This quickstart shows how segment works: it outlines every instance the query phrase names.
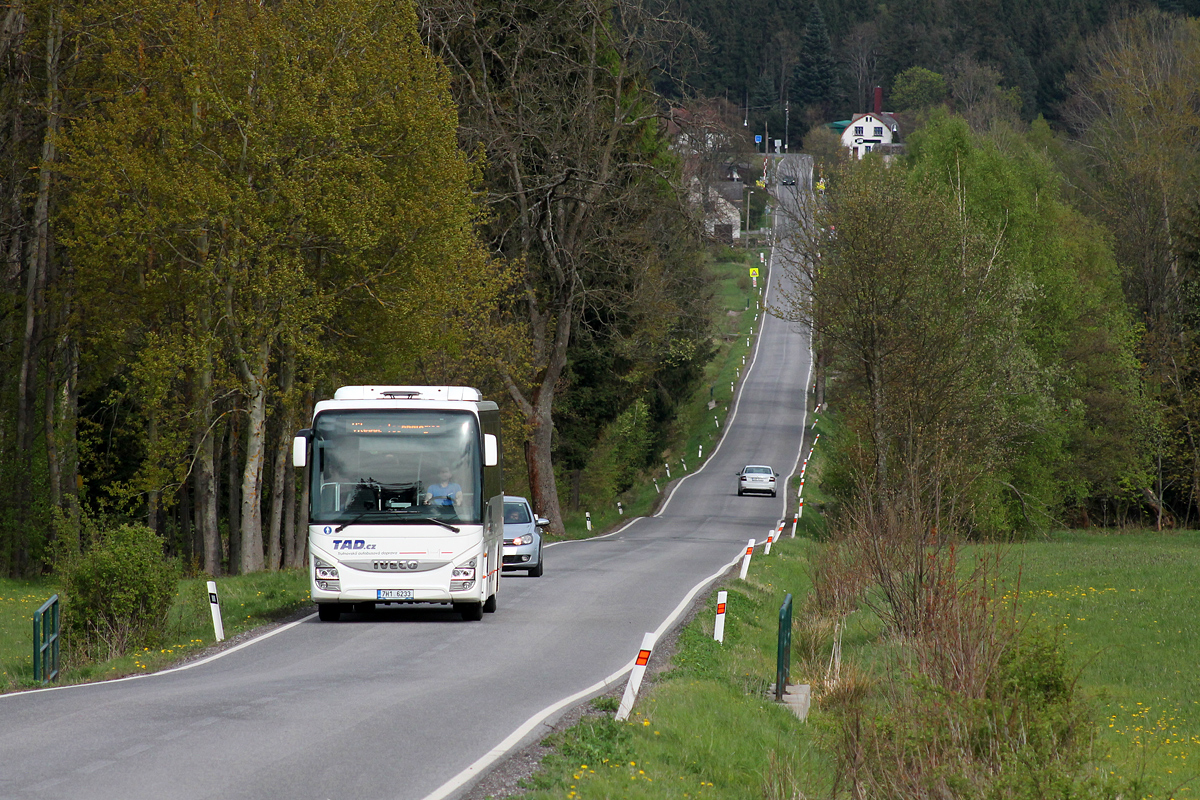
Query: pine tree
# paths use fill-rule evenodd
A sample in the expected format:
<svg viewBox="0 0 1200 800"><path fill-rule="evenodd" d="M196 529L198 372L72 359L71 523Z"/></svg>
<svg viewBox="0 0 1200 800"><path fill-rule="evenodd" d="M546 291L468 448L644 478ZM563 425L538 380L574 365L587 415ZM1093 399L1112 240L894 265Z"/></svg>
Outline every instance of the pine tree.
<svg viewBox="0 0 1200 800"><path fill-rule="evenodd" d="M809 21L804 33L800 63L796 67L793 83L793 97L799 104L820 106L828 104L834 99L837 89L836 65L833 56L829 32L819 5L814 1Z"/></svg>

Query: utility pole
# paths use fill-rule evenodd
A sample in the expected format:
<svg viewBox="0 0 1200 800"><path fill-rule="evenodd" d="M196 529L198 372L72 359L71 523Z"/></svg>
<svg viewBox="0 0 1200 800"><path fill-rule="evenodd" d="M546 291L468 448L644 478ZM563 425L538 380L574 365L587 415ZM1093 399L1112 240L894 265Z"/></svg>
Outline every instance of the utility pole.
<svg viewBox="0 0 1200 800"><path fill-rule="evenodd" d="M790 126L790 101L785 99L785 129L784 148L784 152L788 153L788 134Z"/></svg>

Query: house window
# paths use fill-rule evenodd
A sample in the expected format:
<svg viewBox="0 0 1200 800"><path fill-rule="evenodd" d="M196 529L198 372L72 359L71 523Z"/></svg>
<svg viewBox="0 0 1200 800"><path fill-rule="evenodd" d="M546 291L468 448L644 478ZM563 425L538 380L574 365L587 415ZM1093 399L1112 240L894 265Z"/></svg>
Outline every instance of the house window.
<svg viewBox="0 0 1200 800"><path fill-rule="evenodd" d="M863 126L854 126L854 136L861 136L864 134L864 130Z"/></svg>
<svg viewBox="0 0 1200 800"><path fill-rule="evenodd" d="M883 126L875 126L874 129L874 136L879 137L883 136Z"/></svg>
<svg viewBox="0 0 1200 800"><path fill-rule="evenodd" d="M865 145L864 148L864 153L868 153L872 151L872 149L871 145Z"/></svg>

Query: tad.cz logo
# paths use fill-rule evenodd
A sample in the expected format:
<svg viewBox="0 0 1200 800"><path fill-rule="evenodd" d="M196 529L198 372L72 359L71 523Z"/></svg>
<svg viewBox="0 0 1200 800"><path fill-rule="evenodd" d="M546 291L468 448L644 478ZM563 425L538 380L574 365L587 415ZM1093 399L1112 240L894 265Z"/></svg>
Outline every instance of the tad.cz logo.
<svg viewBox="0 0 1200 800"><path fill-rule="evenodd" d="M333 550L376 550L376 544L368 544L363 540L332 540Z"/></svg>

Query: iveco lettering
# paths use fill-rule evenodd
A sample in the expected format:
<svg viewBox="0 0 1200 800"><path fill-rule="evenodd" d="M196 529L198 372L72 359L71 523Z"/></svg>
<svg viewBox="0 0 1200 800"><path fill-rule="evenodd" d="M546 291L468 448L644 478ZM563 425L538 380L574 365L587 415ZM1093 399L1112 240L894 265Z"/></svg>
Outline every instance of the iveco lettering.
<svg viewBox="0 0 1200 800"><path fill-rule="evenodd" d="M470 621L496 609L504 534L499 409L473 388L446 386L350 386L337 389L333 399L317 403L311 427L296 434L293 449L293 465L309 468L309 537L311 592L322 620L336 622L344 611L367 611L382 603L448 604Z"/></svg>

